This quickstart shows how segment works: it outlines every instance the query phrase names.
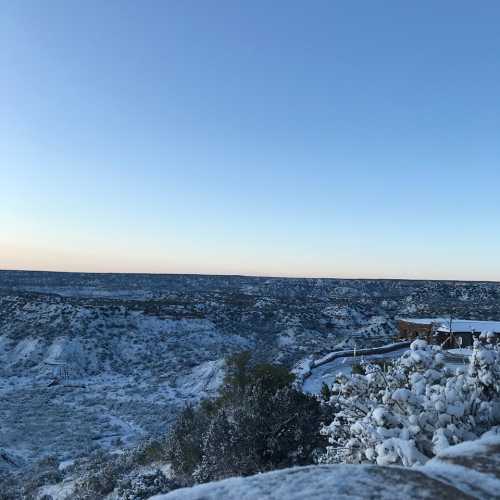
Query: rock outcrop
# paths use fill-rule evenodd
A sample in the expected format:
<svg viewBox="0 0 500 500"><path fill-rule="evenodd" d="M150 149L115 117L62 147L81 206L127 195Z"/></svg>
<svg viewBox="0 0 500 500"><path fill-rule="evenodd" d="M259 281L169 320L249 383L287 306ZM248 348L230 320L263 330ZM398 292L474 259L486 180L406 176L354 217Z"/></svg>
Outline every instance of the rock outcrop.
<svg viewBox="0 0 500 500"><path fill-rule="evenodd" d="M386 467L362 465L331 465L300 467L271 472L244 478L232 478L220 481L174 491L168 494L155 496L153 500L216 500L220 499L255 500L271 500L283 499L292 500L307 499L322 500L333 499L337 500L350 499L451 499L455 500L468 499L485 499L500 498L500 434L485 436L478 440L450 447L423 466L418 468Z"/></svg>

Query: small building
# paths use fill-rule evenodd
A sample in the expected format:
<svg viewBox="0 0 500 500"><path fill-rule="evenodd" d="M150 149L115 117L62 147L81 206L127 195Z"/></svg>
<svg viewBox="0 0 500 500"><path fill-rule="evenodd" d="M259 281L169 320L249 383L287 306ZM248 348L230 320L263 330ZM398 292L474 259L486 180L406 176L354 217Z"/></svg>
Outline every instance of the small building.
<svg viewBox="0 0 500 500"><path fill-rule="evenodd" d="M398 340L412 340L418 338L423 339L430 343L439 344L446 348L465 347L472 346L475 338L497 342L500 338L500 321L487 321L441 318L398 318Z"/></svg>

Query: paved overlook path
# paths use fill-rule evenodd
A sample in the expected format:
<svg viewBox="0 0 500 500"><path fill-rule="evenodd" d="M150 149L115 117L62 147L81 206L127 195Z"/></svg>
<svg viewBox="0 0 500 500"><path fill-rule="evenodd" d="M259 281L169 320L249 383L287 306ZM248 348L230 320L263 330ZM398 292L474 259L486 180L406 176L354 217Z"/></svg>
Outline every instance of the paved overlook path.
<svg viewBox="0 0 500 500"><path fill-rule="evenodd" d="M319 394L323 383L332 384L337 373L341 372L346 374L351 373L352 365L362 359L367 359L375 360L396 357L409 348L411 342L399 342L375 348L336 351L328 354L319 359L310 361L308 365L297 375L303 390L308 393L315 394Z"/></svg>

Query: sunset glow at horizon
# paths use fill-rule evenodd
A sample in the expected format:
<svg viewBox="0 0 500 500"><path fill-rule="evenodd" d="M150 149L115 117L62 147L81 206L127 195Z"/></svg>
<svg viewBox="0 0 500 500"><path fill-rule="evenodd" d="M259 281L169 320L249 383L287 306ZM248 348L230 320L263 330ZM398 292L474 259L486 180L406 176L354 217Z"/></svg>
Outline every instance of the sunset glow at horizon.
<svg viewBox="0 0 500 500"><path fill-rule="evenodd" d="M0 27L2 44L0 90L0 270L220 274L303 277L444 279L500 281L500 62L500 5L496 2L383 2L275 2L185 1L35 2L5 2Z"/></svg>

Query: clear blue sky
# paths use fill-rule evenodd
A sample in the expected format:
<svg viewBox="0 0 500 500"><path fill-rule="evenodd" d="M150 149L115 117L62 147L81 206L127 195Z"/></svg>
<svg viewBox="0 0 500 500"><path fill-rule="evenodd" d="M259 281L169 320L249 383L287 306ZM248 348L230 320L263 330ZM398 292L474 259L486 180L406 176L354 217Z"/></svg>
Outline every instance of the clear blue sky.
<svg viewBox="0 0 500 500"><path fill-rule="evenodd" d="M242 1L211 0L123 1L18 1L0 0L0 268L102 271L233 273L259 275L500 279L500 2L496 1Z"/></svg>

